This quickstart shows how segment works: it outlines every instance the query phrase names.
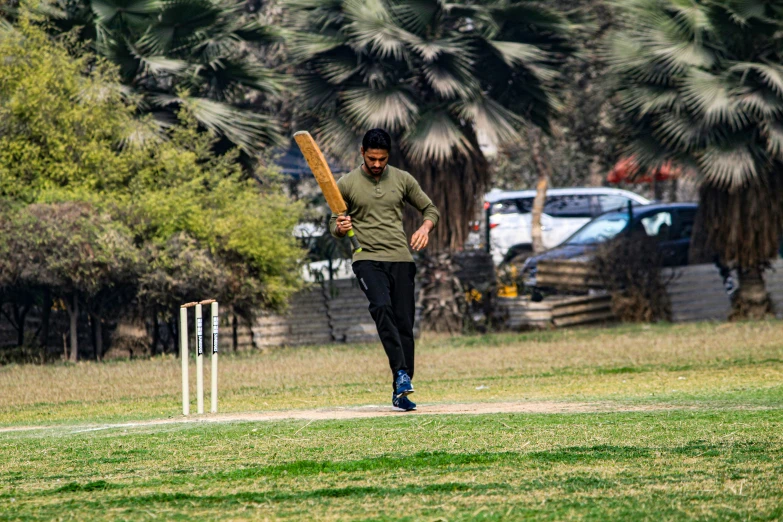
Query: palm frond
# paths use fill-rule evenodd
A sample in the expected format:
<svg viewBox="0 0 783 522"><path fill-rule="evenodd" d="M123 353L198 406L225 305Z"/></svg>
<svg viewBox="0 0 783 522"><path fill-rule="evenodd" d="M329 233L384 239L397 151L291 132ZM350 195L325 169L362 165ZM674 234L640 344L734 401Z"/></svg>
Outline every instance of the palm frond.
<svg viewBox="0 0 783 522"><path fill-rule="evenodd" d="M779 161L783 161L783 123L777 121L773 122L766 122L761 125L761 134L766 141L766 150L771 157Z"/></svg>
<svg viewBox="0 0 783 522"><path fill-rule="evenodd" d="M653 85L633 85L619 91L620 100L620 104L625 111L632 114L637 118L641 118L650 114L671 112L678 113L682 104L680 95L676 90L663 88Z"/></svg>
<svg viewBox="0 0 783 522"><path fill-rule="evenodd" d="M777 64L756 62L740 62L734 64L728 68L728 72L739 74L745 79L749 73L755 73L755 76L767 87L773 90L776 95L783 97L783 67Z"/></svg>
<svg viewBox="0 0 783 522"><path fill-rule="evenodd" d="M402 148L413 163L424 164L431 161L438 162L444 162L456 155L468 155L474 151L470 142L464 134L457 123L447 111L430 111L420 115L418 119L405 133L402 138Z"/></svg>
<svg viewBox="0 0 783 522"><path fill-rule="evenodd" d="M308 110L315 114L331 117L337 110L337 104L339 100L338 91L331 85L320 75L309 74L307 75L302 75L298 78L299 108Z"/></svg>
<svg viewBox="0 0 783 522"><path fill-rule="evenodd" d="M701 174L711 184L729 190L739 188L758 177L758 171L755 159L746 142L736 142L731 145L722 147L716 146L709 147L700 155L699 162Z"/></svg>
<svg viewBox="0 0 783 522"><path fill-rule="evenodd" d="M743 89L737 96L736 102L741 109L749 115L754 115L757 119L768 120L777 119L783 116L783 98L777 96L768 89Z"/></svg>
<svg viewBox="0 0 783 522"><path fill-rule="evenodd" d="M485 133L492 143L499 145L520 143L522 139L518 129L526 124L520 116L504 107L494 100L486 96L479 98L466 103L458 104L455 108L458 115L463 119L472 123L476 130Z"/></svg>
<svg viewBox="0 0 783 522"><path fill-rule="evenodd" d="M730 15L733 21L740 26L747 26L751 20L755 19L760 20L767 20L766 9L767 2L756 0L736 0L729 2L720 7L726 10Z"/></svg>
<svg viewBox="0 0 783 522"><path fill-rule="evenodd" d="M408 127L416 116L418 109L411 97L403 90L399 88L380 90L363 87L346 90L342 95L344 106L344 111L349 121L354 122L360 127L370 128L381 127L393 132Z"/></svg>
<svg viewBox="0 0 783 522"><path fill-rule="evenodd" d="M344 11L350 22L345 27L345 31L352 37L352 46L358 50L364 49L383 58L393 58L397 60L403 59L405 52L405 32L394 23L388 10L381 0L344 0Z"/></svg>
<svg viewBox="0 0 783 522"><path fill-rule="evenodd" d="M322 34L315 34L299 32L291 39L290 46L290 50L293 58L300 62L311 59L315 56L335 50L345 44L345 38L341 36Z"/></svg>
<svg viewBox="0 0 783 522"><path fill-rule="evenodd" d="M324 122L316 129L316 134L319 140L323 145L324 149L335 155L346 157L358 154L359 145L361 141L359 133L347 122L338 115L334 115L322 121Z"/></svg>
<svg viewBox="0 0 783 522"><path fill-rule="evenodd" d="M188 69L189 65L186 61L168 58L164 56L145 56L140 53L134 53L138 60L141 66L139 71L143 74L154 76L166 75L170 75L174 76L182 73Z"/></svg>
<svg viewBox="0 0 783 522"><path fill-rule="evenodd" d="M165 126L159 121L152 118L146 118L142 119L136 118L131 118L128 122L127 126L124 130L120 143L120 147L124 149L128 148L133 149L143 149L166 141Z"/></svg>
<svg viewBox="0 0 783 522"><path fill-rule="evenodd" d="M705 144L709 129L699 120L694 119L692 115L688 114L670 114L656 121L653 128L653 136L657 139L667 148L678 151L682 153L689 153L697 150Z"/></svg>
<svg viewBox="0 0 783 522"><path fill-rule="evenodd" d="M456 76L449 67L445 67L441 62L425 64L422 68L422 72L428 84L441 98L448 99L452 99L460 97L467 97L469 93L477 90L478 86L470 77Z"/></svg>
<svg viewBox="0 0 783 522"><path fill-rule="evenodd" d="M404 34L402 39L405 39L413 51L419 55L425 63L430 63L436 60L437 58L446 54L461 56L467 59L470 51L466 43L455 38L445 38L433 40L422 39L417 37L412 38L410 37L406 38Z"/></svg>
<svg viewBox="0 0 783 522"><path fill-rule="evenodd" d="M442 0L404 0L395 2L391 6L391 12L394 18L396 18L407 31L417 34L424 32L428 25L432 24L434 19L437 14L443 7Z"/></svg>
<svg viewBox="0 0 783 522"><path fill-rule="evenodd" d="M723 124L728 124L734 129L740 128L748 121L748 117L739 105L727 86L726 77L713 74L693 68L684 80L682 89L685 103L698 113L708 125Z"/></svg>
<svg viewBox="0 0 783 522"><path fill-rule="evenodd" d="M538 31L543 31L558 34L564 34L569 32L570 28L569 22L558 9L551 7L544 2L498 2L489 9L495 23L499 26L519 27L532 26Z"/></svg>
<svg viewBox="0 0 783 522"><path fill-rule="evenodd" d="M316 58L312 63L314 70L331 85L341 85L354 75L358 73L363 67L358 63L357 57L351 52L337 52L331 53L327 56Z"/></svg>
<svg viewBox="0 0 783 522"><path fill-rule="evenodd" d="M9 36L17 33L16 28L9 22L5 18L0 18L0 38Z"/></svg>
<svg viewBox="0 0 783 522"><path fill-rule="evenodd" d="M156 105L161 106L176 104L187 110L204 127L215 134L224 136L239 148L249 154L254 155L260 152L266 145L281 145L283 141L277 130L277 126L273 119L265 115L248 111L243 111L229 105L209 99L182 95L178 96L162 95L150 97Z"/></svg>
<svg viewBox="0 0 783 522"><path fill-rule="evenodd" d="M159 0L92 0L91 5L92 9L97 19L97 22L105 26L110 25L117 17L121 16L127 19L142 21L138 18L144 19L146 15L150 15L159 11L163 3Z"/></svg>
<svg viewBox="0 0 783 522"><path fill-rule="evenodd" d="M514 67L518 65L527 66L538 65L548 58L548 54L535 45L516 42L509 42L490 40L489 43L497 52L504 62L510 67Z"/></svg>
<svg viewBox="0 0 783 522"><path fill-rule="evenodd" d="M708 7L694 2L691 0L670 0L669 4L675 12L674 20L686 28L690 36L696 36L705 31L710 31L713 27L708 14Z"/></svg>

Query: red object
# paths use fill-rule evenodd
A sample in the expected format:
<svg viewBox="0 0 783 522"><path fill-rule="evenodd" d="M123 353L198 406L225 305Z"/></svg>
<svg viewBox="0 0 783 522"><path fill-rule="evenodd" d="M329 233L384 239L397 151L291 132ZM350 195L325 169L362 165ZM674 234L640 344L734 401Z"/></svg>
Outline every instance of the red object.
<svg viewBox="0 0 783 522"><path fill-rule="evenodd" d="M652 183L653 179L657 182L678 178L682 173L682 168L673 166L671 162L667 162L662 165L643 174L639 174L639 167L633 156L620 159L611 170L607 176L607 182L615 184L623 182L636 183Z"/></svg>

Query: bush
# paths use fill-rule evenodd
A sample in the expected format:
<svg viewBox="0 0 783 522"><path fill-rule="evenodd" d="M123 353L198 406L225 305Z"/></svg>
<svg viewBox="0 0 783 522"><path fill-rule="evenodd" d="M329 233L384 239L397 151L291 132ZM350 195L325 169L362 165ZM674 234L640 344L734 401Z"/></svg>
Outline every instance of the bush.
<svg viewBox="0 0 783 522"><path fill-rule="evenodd" d="M628 236L623 236L600 245L592 262L600 280L612 296L612 308L617 318L625 322L653 322L670 319L671 309L665 284L661 279L661 270L663 259L656 241L642 232Z"/></svg>

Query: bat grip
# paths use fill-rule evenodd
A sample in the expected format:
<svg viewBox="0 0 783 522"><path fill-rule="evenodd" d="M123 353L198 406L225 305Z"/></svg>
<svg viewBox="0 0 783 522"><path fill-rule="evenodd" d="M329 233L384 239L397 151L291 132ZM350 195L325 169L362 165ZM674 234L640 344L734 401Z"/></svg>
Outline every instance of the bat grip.
<svg viewBox="0 0 783 522"><path fill-rule="evenodd" d="M350 230L346 233L351 242L354 253L362 252L362 248L360 244L354 234L354 230Z"/></svg>

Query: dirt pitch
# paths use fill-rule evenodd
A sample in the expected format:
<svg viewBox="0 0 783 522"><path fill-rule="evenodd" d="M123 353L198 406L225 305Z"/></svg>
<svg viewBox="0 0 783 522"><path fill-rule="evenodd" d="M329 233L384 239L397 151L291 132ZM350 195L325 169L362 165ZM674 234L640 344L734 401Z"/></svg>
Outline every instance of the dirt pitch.
<svg viewBox="0 0 783 522"><path fill-rule="evenodd" d="M27 426L0 428L0 433L23 431L47 430L60 428L70 430L74 433L94 431L107 429L145 427L161 425L197 423L266 422L289 420L343 420L373 418L406 415L470 415L516 413L539 414L629 412L687 409L681 406L661 405L627 406L605 403L539 401L535 402L498 402L443 404L419 404L419 410L404 412L385 405L371 405L354 407L271 411L265 412L225 413L183 416L161 419L109 424L91 424L68 426Z"/></svg>

